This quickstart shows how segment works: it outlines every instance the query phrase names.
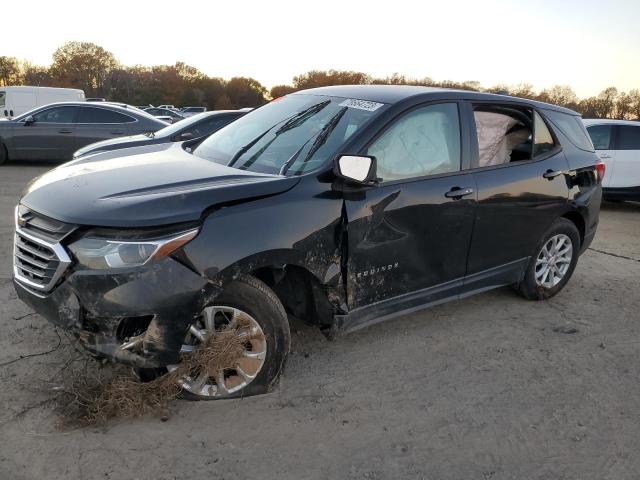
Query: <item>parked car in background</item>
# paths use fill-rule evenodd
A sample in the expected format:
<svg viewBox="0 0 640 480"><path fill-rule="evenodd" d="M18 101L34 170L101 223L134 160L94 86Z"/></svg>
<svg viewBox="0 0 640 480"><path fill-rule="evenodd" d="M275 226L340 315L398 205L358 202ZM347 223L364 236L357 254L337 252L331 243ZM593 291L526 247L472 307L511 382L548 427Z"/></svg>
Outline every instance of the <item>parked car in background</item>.
<svg viewBox="0 0 640 480"><path fill-rule="evenodd" d="M159 105L158 108L168 109L172 110L176 110L176 109L174 105Z"/></svg>
<svg viewBox="0 0 640 480"><path fill-rule="evenodd" d="M183 115L176 111L169 109L161 107L153 107L144 109L144 111L156 117L162 117L162 120L171 119L170 123L174 123L179 121L185 118Z"/></svg>
<svg viewBox="0 0 640 480"><path fill-rule="evenodd" d="M214 111L197 114L175 124L166 127L154 133L150 132L142 134L111 139L88 145L75 152L74 158L84 157L101 152L133 147L156 144L199 139L207 136L246 114L249 110L226 110Z"/></svg>
<svg viewBox="0 0 640 480"><path fill-rule="evenodd" d="M603 184L603 194L605 199L614 201L629 200L640 201L640 122L619 120L591 119L585 119L584 123L590 136L598 156L607 166Z"/></svg>
<svg viewBox="0 0 640 480"><path fill-rule="evenodd" d="M0 122L0 163L9 160L61 161L71 160L74 152L84 146L101 140L128 135L154 132L168 125L141 110L131 107L127 108L112 103L66 102L53 104L35 109L12 120Z"/></svg>
<svg viewBox="0 0 640 480"><path fill-rule="evenodd" d="M85 101L85 95L83 91L78 89L42 87L24 86L5 86L0 88L0 110L4 117L11 118L19 116L28 111L40 106L58 102L81 101Z"/></svg>
<svg viewBox="0 0 640 480"><path fill-rule="evenodd" d="M206 107L185 107L180 110L180 114L186 117L192 116L203 112L206 112Z"/></svg>
<svg viewBox="0 0 640 480"><path fill-rule="evenodd" d="M545 300L559 293L571 278L581 253L590 245L599 222L602 168L578 114L570 110L529 100L474 92L401 86L363 85L319 88L290 94L255 110L213 134L191 151L176 143L131 158L113 151L105 161L68 163L40 177L29 186L16 209L14 282L19 298L51 322L74 333L92 354L137 367L142 378L177 370L198 347L223 331L239 340L237 362L230 368L213 363L178 373L177 384L193 399L241 397L269 391L281 372L291 345L288 314L312 323L329 337L509 284L529 300Z"/></svg>

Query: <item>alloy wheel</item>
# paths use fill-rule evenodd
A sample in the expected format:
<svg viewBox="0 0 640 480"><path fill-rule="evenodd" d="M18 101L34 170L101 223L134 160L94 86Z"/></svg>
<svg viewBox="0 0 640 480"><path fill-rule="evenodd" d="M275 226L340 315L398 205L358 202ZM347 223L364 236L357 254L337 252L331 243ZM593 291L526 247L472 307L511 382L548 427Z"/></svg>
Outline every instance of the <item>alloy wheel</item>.
<svg viewBox="0 0 640 480"><path fill-rule="evenodd" d="M544 245L537 256L535 268L535 278L537 285L549 289L554 287L560 283L568 271L570 267L573 255L573 245L570 237L564 234L558 234L551 237Z"/></svg>
<svg viewBox="0 0 640 480"><path fill-rule="evenodd" d="M239 321L243 321L243 327L237 331L243 343L244 349L235 367L210 371L203 365L200 370L190 375L185 375L177 381L185 391L198 396L210 398L228 396L246 387L256 378L263 367L267 351L266 337L260 325L251 315L237 308L226 306L213 306L205 308L200 318L190 327L181 350L181 357L189 356L200 345L218 335L226 329L237 327ZM181 364L167 366L169 372L176 370Z"/></svg>

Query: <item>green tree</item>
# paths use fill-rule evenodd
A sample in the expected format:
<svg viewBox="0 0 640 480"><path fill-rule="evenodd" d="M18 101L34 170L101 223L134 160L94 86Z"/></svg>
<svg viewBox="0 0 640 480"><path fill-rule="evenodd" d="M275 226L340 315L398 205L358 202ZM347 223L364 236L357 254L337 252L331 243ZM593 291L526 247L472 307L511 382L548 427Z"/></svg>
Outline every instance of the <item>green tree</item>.
<svg viewBox="0 0 640 480"><path fill-rule="evenodd" d="M43 66L35 65L28 62L23 62L23 81L25 85L34 86L50 86L54 85L54 81L48 68Z"/></svg>
<svg viewBox="0 0 640 480"><path fill-rule="evenodd" d="M98 95L104 93L103 88L110 71L119 65L112 53L93 43L73 41L65 44L57 49L53 55L53 60L50 71L55 80L62 86L73 87L83 89L87 95Z"/></svg>
<svg viewBox="0 0 640 480"><path fill-rule="evenodd" d="M262 105L267 102L265 96L267 92L266 88L253 78L241 77L235 77L228 81L225 87L225 94L229 99L234 108L255 107Z"/></svg>
<svg viewBox="0 0 640 480"><path fill-rule="evenodd" d="M640 120L640 89L632 89L628 94L630 99L631 111L632 116L639 120Z"/></svg>
<svg viewBox="0 0 640 480"><path fill-rule="evenodd" d="M293 78L293 86L297 89L304 89L335 85L365 84L370 83L371 79L369 75L361 72L333 70L326 71L312 70Z"/></svg>
<svg viewBox="0 0 640 480"><path fill-rule="evenodd" d="M611 118L614 116L616 103L619 93L616 87L608 87L599 94L597 98L597 108L598 118Z"/></svg>
<svg viewBox="0 0 640 480"><path fill-rule="evenodd" d="M297 91L297 89L290 85L276 85L270 89L269 95L273 99L275 99Z"/></svg>
<svg viewBox="0 0 640 480"><path fill-rule="evenodd" d="M21 84L23 80L23 74L19 60L16 57L0 56L0 86L8 86Z"/></svg>

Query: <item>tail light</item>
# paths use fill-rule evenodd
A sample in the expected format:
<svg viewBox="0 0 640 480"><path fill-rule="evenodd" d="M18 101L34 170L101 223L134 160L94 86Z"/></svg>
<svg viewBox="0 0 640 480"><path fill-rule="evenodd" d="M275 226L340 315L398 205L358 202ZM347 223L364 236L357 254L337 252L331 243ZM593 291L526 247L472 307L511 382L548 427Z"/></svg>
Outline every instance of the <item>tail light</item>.
<svg viewBox="0 0 640 480"><path fill-rule="evenodd" d="M598 160L595 165L595 167L599 181L602 182L603 179L605 174L606 165L600 160Z"/></svg>

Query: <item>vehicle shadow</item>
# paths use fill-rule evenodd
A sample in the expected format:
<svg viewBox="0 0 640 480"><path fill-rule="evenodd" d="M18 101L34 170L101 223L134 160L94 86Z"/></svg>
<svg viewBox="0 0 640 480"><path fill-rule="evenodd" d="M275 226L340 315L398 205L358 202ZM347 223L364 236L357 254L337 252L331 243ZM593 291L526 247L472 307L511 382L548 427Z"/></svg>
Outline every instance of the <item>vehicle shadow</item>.
<svg viewBox="0 0 640 480"><path fill-rule="evenodd" d="M9 160L2 166L21 167L29 167L42 168L44 167L53 168L65 162L45 161L21 161Z"/></svg>
<svg viewBox="0 0 640 480"><path fill-rule="evenodd" d="M603 201L600 207L604 210L617 211L640 211L640 202L626 201L617 202Z"/></svg>

